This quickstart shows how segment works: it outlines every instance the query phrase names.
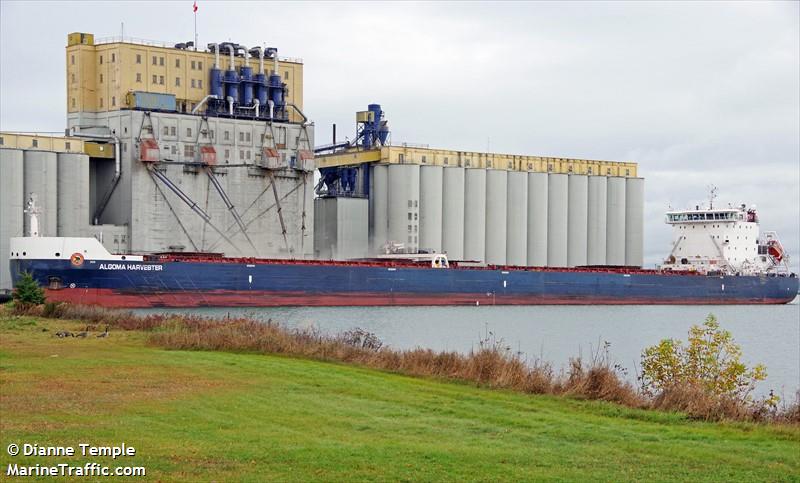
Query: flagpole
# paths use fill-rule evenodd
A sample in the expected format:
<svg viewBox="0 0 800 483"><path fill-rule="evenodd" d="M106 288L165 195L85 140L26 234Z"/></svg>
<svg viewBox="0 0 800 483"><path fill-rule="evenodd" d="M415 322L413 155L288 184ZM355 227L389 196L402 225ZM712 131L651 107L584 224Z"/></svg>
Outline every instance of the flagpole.
<svg viewBox="0 0 800 483"><path fill-rule="evenodd" d="M194 50L197 51L198 36L197 35L197 12L196 3L195 3L193 8L194 12Z"/></svg>

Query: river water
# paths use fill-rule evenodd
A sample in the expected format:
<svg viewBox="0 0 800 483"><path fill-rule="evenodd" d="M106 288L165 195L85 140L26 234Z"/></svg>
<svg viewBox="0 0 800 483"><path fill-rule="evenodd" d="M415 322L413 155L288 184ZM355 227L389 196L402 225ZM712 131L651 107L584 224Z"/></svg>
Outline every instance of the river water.
<svg viewBox="0 0 800 483"><path fill-rule="evenodd" d="M689 326L702 322L712 312L719 320L721 327L730 331L743 350L743 359L749 365L762 362L767 368L768 378L757 386L756 393L762 395L772 390L783 397L793 398L800 385L800 305L796 298L791 304L774 306L546 306L524 307L517 306L411 307L323 307L257 308L143 309L138 313L169 312L188 312L210 317L245 316L265 321L270 320L291 328L315 327L327 333L337 333L358 327L375 333L385 344L400 349L417 347L468 352L489 334L530 359L538 358L551 363L558 369L564 368L571 357L579 355L589 357L607 342L611 359L628 369L628 377L634 382L642 349L664 338L686 339Z"/></svg>

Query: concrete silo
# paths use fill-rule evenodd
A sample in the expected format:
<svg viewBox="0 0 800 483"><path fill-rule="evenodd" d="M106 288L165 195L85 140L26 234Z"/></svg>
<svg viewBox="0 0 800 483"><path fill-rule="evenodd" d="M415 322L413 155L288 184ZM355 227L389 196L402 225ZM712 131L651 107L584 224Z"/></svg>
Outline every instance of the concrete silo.
<svg viewBox="0 0 800 483"><path fill-rule="evenodd" d="M88 155L79 153L58 153L57 158L57 181L58 191L57 195L58 213L57 231L59 236L70 237L76 237L85 236L90 223L90 188L89 174L90 168Z"/></svg>
<svg viewBox="0 0 800 483"><path fill-rule="evenodd" d="M533 172L527 174L528 181L527 208L527 266L547 266L548 218L548 173Z"/></svg>
<svg viewBox="0 0 800 483"><path fill-rule="evenodd" d="M388 166L388 182L390 186L388 200L388 233L390 241L403 244L406 250L415 253L418 247L419 223L420 165L400 164Z"/></svg>
<svg viewBox="0 0 800 483"><path fill-rule="evenodd" d="M507 208L506 261L507 265L523 266L527 265L527 237L528 231L527 226L528 214L528 174L524 172L513 171L508 173L507 188Z"/></svg>
<svg viewBox="0 0 800 483"><path fill-rule="evenodd" d="M442 251L443 191L443 166L421 166L420 173L419 228L419 248L437 253Z"/></svg>
<svg viewBox="0 0 800 483"><path fill-rule="evenodd" d="M548 254L547 258L548 266L557 267L566 267L568 262L568 200L568 175L551 173L548 177L548 220L547 235L548 241L547 246Z"/></svg>
<svg viewBox="0 0 800 483"><path fill-rule="evenodd" d="M587 265L588 194L588 179L586 175L570 174L568 182L568 228L567 243L568 245L567 264L571 267Z"/></svg>
<svg viewBox="0 0 800 483"><path fill-rule="evenodd" d="M372 188L370 192L370 201L372 216L372 224L370 232L370 242L372 251L376 253L389 240L388 231L388 198L389 192L388 169L388 165L374 165L372 169Z"/></svg>
<svg viewBox="0 0 800 483"><path fill-rule="evenodd" d="M625 240L626 230L625 226L626 198L626 182L625 178L619 177L607 177L607 220L606 253L606 265L619 266L625 265Z"/></svg>
<svg viewBox="0 0 800 483"><path fill-rule="evenodd" d="M465 190L464 186L465 178L465 169L460 167L445 167L443 171L443 201L442 224L442 248L447 254L450 259L459 260L464 258L464 234Z"/></svg>
<svg viewBox="0 0 800 483"><path fill-rule="evenodd" d="M643 264L643 232L644 178L626 178L625 243L625 265L641 267Z"/></svg>
<svg viewBox="0 0 800 483"><path fill-rule="evenodd" d="M56 152L29 150L23 152L24 190L24 198L26 204L32 192L36 194L37 204L41 212L38 218L39 222L39 236L57 236L57 157ZM30 233L29 219L25 217L24 226L26 235Z"/></svg>
<svg viewBox="0 0 800 483"><path fill-rule="evenodd" d="M607 214L607 182L605 177L599 176L590 176L588 179L588 228L587 261L587 265L606 265L606 236Z"/></svg>
<svg viewBox="0 0 800 483"><path fill-rule="evenodd" d="M507 206L507 188L508 172L504 170L488 169L486 176L486 222L485 226L486 242L486 256L485 260L487 264L506 265Z"/></svg>
<svg viewBox="0 0 800 483"><path fill-rule="evenodd" d="M465 169L465 196L464 231L464 260L485 261L486 201L486 170L477 168Z"/></svg>
<svg viewBox="0 0 800 483"><path fill-rule="evenodd" d="M8 262L10 253L9 242L10 237L23 237L24 216L23 163L23 151L16 149L0 149L0 200L0 290L11 289L12 285Z"/></svg>

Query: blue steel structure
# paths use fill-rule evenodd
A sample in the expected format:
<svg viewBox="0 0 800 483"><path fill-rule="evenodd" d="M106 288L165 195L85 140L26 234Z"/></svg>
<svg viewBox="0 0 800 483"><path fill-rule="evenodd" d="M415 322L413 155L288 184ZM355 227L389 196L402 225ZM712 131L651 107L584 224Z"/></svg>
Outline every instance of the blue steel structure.
<svg viewBox="0 0 800 483"><path fill-rule="evenodd" d="M369 163L357 164L359 165L320 168L321 178L316 188L317 195L327 197L369 197ZM335 151L341 149L349 149L355 147L362 150L369 150L379 148L387 143L390 133L389 128L380 104L369 104L367 112L371 114L364 119L357 121L356 130L356 137L353 142L335 143L317 148L315 152Z"/></svg>
<svg viewBox="0 0 800 483"><path fill-rule="evenodd" d="M251 66L247 65L241 66L238 72L230 68L223 71L219 65L214 65L209 74L209 99L207 105L206 116L270 120L285 122L289 119L286 101L287 86L278 72L268 76L262 72L254 74ZM218 49L222 53L228 52L232 47L235 56L247 55L239 44L226 42L218 44L209 44L208 49L215 54ZM266 48L265 54L274 60L277 53L276 48ZM250 53L259 51L257 49L251 49ZM257 99L259 109L255 109ZM268 106L271 100L273 107Z"/></svg>

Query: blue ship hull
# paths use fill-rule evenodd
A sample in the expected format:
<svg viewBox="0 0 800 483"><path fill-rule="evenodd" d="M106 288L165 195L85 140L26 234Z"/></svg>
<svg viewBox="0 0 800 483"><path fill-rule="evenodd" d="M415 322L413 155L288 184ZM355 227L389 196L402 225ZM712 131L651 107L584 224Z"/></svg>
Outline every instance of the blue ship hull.
<svg viewBox="0 0 800 483"><path fill-rule="evenodd" d="M79 267L66 260L11 259L11 272L16 281L22 271L30 272L47 290L48 299L115 307L290 306L470 305L621 304L781 304L790 302L798 294L798 278L791 276L715 276L667 273L643 270L587 269L547 269L508 267L473 267L439 268L391 262L344 262L167 258L160 260L153 256L151 261L87 260Z"/></svg>

